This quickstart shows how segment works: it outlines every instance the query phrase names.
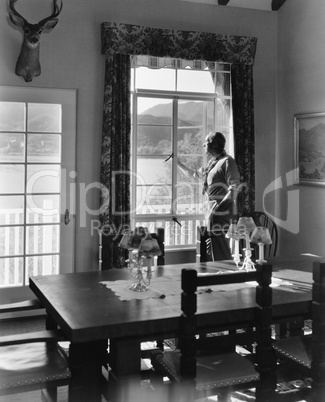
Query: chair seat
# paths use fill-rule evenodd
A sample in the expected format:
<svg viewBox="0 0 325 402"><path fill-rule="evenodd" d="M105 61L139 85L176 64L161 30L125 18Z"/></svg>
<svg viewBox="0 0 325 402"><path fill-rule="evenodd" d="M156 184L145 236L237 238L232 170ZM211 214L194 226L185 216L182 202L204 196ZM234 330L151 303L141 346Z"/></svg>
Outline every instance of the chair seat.
<svg viewBox="0 0 325 402"><path fill-rule="evenodd" d="M312 341L312 337L308 335L309 336L297 336L288 338L284 338L277 341L273 346L276 352L285 357L296 362L309 369L311 368L311 361Z"/></svg>
<svg viewBox="0 0 325 402"><path fill-rule="evenodd" d="M69 379L71 375L64 352L60 349L56 343L37 342L35 343L5 346L0 347L0 393L4 393L11 388L16 387L19 393L19 387L27 385L48 382L61 379Z"/></svg>
<svg viewBox="0 0 325 402"><path fill-rule="evenodd" d="M252 362L235 352L234 353L197 355L197 366L196 387L198 391L208 390L208 389L225 387L259 380L259 375L256 371ZM165 375L175 382L180 382L180 353L177 349L176 351L156 353L152 361L154 369L163 375Z"/></svg>

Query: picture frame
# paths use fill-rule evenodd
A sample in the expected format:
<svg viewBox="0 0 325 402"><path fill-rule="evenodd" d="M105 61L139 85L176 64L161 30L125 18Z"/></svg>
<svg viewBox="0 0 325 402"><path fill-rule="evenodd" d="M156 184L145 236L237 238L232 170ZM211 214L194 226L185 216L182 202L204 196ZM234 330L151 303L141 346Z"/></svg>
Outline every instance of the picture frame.
<svg viewBox="0 0 325 402"><path fill-rule="evenodd" d="M295 184L304 185L308 185L325 186L325 112L318 112L314 113L298 114L294 115L294 131L295 153Z"/></svg>

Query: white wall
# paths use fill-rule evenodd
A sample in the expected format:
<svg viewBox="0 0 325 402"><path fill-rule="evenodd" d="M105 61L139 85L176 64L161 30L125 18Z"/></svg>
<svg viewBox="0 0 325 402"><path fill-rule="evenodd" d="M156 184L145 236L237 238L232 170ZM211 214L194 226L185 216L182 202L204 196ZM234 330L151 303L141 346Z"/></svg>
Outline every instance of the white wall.
<svg viewBox="0 0 325 402"><path fill-rule="evenodd" d="M287 0L279 12L278 49L278 85L277 108L276 153L276 174L283 179L283 189L277 191L276 200L277 217L282 220L281 239L279 253L286 254L309 252L324 256L325 222L325 187L297 186L290 186L286 188L285 175L294 168L294 141L293 118L294 114L325 111L325 54L324 50L325 36L325 0ZM288 195L290 191L293 198L288 204ZM297 229L298 233L293 233L293 229Z"/></svg>
<svg viewBox="0 0 325 402"><path fill-rule="evenodd" d="M256 190L257 206L262 206L262 195L265 187L274 180L275 174L276 90L277 23L278 13L266 11L247 10L240 8L193 4L176 0L64 0L64 6L57 25L51 33L43 35L41 46L41 57L42 74L29 83L14 74L15 65L21 45L21 33L11 25L8 18L7 1L0 1L0 85L25 86L64 88L74 88L78 90L77 151L77 169L79 182L88 185L99 180L104 69L104 58L100 53L100 24L104 21L112 21L166 28L204 31L225 34L254 36L259 37L254 71L256 131ZM76 271L96 270L98 266L98 238L91 235L91 220L97 217L87 216L87 226L83 228L78 225L80 210L77 219L76 248ZM18 0L16 7L28 21L34 23L50 13L50 0ZM90 209L97 209L99 202L98 193L92 192L87 199L87 204ZM272 212L275 204L272 200L268 207ZM297 1L302 8L303 1ZM322 0L315 1L320 5Z"/></svg>

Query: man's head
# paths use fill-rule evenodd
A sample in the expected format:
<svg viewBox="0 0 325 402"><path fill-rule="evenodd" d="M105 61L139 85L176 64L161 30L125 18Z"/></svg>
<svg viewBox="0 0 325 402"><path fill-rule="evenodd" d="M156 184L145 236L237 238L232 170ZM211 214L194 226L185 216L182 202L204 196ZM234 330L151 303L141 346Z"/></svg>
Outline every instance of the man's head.
<svg viewBox="0 0 325 402"><path fill-rule="evenodd" d="M212 132L207 135L205 143L207 148L206 147L208 153L215 155L215 154L219 154L224 150L226 142L226 140L224 136L221 132Z"/></svg>

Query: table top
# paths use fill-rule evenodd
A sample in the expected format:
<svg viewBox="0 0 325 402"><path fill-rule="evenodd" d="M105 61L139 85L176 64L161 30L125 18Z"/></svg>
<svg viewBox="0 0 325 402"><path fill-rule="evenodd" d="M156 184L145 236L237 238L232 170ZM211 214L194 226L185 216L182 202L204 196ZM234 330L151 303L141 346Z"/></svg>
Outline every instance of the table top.
<svg viewBox="0 0 325 402"><path fill-rule="evenodd" d="M132 283L128 269L111 269L113 270L30 277L30 287L46 308L47 312L51 317L62 329L69 340L73 342L81 342L128 337L144 340L153 338L158 335L166 337L177 336L180 313L180 294L157 298L138 300L122 301L108 288L99 282L125 279L126 286ZM274 257L267 262L273 265L273 277L289 280L296 285L295 288L282 286L273 289L273 320L299 315L309 315L311 302L312 263L320 257L308 255L301 255L296 257ZM231 324L238 325L249 322L253 322L255 302L255 287L249 287L230 291L203 293L198 296L198 327L205 328L217 324L221 327ZM178 281L180 286L182 268L194 268L203 273L233 270L237 269L233 261L219 261L217 262L181 264L158 266L153 273L154 278L162 277L170 278L165 282L168 288L168 280Z"/></svg>

